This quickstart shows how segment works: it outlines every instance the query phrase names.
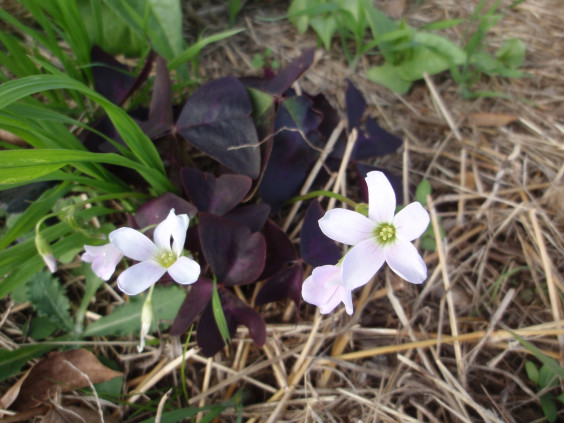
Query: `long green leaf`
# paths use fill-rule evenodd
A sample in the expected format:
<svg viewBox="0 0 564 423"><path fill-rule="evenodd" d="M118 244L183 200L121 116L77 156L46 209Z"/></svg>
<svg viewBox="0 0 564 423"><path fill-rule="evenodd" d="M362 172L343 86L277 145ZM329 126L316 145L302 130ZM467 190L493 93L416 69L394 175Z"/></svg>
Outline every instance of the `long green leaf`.
<svg viewBox="0 0 564 423"><path fill-rule="evenodd" d="M172 186L165 175L164 167L155 146L126 112L83 84L64 75L36 75L8 82L0 86L0 110L16 101L29 95L46 90L61 89L77 90L99 104L106 112L124 141L141 163L161 173L162 177L161 185L166 185L173 190Z"/></svg>
<svg viewBox="0 0 564 423"><path fill-rule="evenodd" d="M56 348L56 345L48 344L38 344L34 345L27 345L12 351L0 349L0 381L2 381L9 377L18 373L25 364L30 360L48 351Z"/></svg>
<svg viewBox="0 0 564 423"><path fill-rule="evenodd" d="M174 191L174 187L166 177L153 168L141 165L122 156L112 153L95 153L80 151L59 149L36 149L34 150L18 150L0 151L0 185L7 184L15 184L30 181L50 173L68 164L86 162L93 162L111 164L127 167L137 171L160 192Z"/></svg>

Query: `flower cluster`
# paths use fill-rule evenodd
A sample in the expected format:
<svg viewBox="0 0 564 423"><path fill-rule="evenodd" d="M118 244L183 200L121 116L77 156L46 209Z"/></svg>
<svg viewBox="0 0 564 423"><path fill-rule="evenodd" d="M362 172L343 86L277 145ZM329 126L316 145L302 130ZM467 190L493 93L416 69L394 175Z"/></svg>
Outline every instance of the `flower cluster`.
<svg viewBox="0 0 564 423"><path fill-rule="evenodd" d="M140 232L128 227L120 228L110 233L109 237L110 243L100 246L93 246L85 245L85 252L82 256L82 260L92 264L92 268L95 274L106 281L112 276L119 261L125 256L139 262L122 272L118 277L118 288L128 295L135 295L147 289L155 283L167 272L176 282L184 285L194 283L200 275L200 265L192 259L181 255L185 241L190 219L186 214L176 215L173 208L165 220L156 226L154 233L154 242Z"/></svg>
<svg viewBox="0 0 564 423"><path fill-rule="evenodd" d="M420 284L427 278L426 265L411 241L422 235L429 223L429 215L420 203L414 201L395 215L396 201L395 194L389 181L382 172L372 171L366 177L369 198L368 217L355 211L340 208L329 210L319 221L319 226L324 234L335 241L353 246L337 264L317 267L304 282L302 289L302 296L305 301L319 307L322 314L330 313L340 302L344 303L347 313L351 315L353 311L352 298L352 290L367 284L386 261L394 272L411 283Z"/></svg>

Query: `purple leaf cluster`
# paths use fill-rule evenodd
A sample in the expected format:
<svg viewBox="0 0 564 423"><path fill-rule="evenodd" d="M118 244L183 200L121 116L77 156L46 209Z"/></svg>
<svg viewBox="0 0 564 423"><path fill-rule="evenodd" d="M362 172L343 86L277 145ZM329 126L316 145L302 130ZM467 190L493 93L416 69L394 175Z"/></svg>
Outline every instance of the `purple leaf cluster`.
<svg viewBox="0 0 564 423"><path fill-rule="evenodd" d="M172 207L179 214L187 214L191 217L185 248L201 266L201 275L191 288L171 328L171 335L182 335L197 321L196 339L204 354L211 356L224 346L211 306L214 277L229 331L233 335L238 325L245 325L256 344L263 345L266 337L265 322L256 309L260 305L289 298L299 307L305 264L316 266L335 263L341 255L337 245L320 231L318 221L324 213L318 201L312 201L306 211L301 232L299 253L287 235L275 222L286 201L297 195L329 137L339 121L339 116L324 95L297 94L290 87L313 64L314 49L308 50L276 75L267 69L262 77L239 78L228 76L204 83L180 104L175 104L170 77L164 59L150 55L139 76L135 77L112 57L94 47L92 54L95 88L116 104L126 104L147 79L155 60L156 69L149 108L136 107L129 111L149 138L155 143L177 192L165 194L140 206L128 222L130 227L143 228L161 222ZM371 168L363 169L362 159L390 153L400 146L402 140L384 131L371 117L364 118L366 103L361 93L350 82L346 93L348 128L359 130L359 138L353 156L360 178ZM102 117L91 126L107 138L91 132L84 137L84 143L90 150L122 152L122 143L107 119ZM140 190L144 189L143 182L135 175L120 171L119 176ZM344 134L330 158L336 162L342 155L345 139ZM321 175L314 185L320 187L327 175ZM257 282L261 283L260 289L254 289Z"/></svg>

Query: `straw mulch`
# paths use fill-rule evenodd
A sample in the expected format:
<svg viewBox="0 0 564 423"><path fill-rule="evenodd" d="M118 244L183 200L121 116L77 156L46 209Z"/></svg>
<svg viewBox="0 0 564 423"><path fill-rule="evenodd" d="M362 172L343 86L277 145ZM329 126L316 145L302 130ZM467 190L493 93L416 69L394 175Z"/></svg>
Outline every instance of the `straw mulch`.
<svg viewBox="0 0 564 423"><path fill-rule="evenodd" d="M349 78L364 93L372 115L386 129L404 138L405 146L396 156L378 159L373 163L405 177L405 203L413 201L414 187L424 178L430 179L433 189L429 209L434 223L439 219L447 234L444 240L437 236L438 250L424 255L430 274L422 286L411 286L384 267L369 285L357 291L354 316L348 316L342 307L329 316L321 316L314 307L303 306L298 322L292 303L278 303L260 309L268 324L267 345L258 349L241 327L230 349L206 360L191 343L184 357L177 340L138 356L133 347L127 351L112 349L130 369L144 369L144 375L128 382L129 402L142 402L148 390L178 383L180 363L185 358L191 406L218 403L244 389L246 393L243 415L247 422L527 422L542 418L537 389L526 377L525 361L540 362L516 340L514 333L528 340L547 355L564 363L564 326L561 297L564 293L564 142L564 58L564 5L558 0L527 0L511 11L486 37L492 51L505 40L517 36L528 46L523 69L531 75L522 79L482 78L475 89L505 93L507 98L461 99L449 74L433 76L416 84L407 96L398 96L363 77L373 58L364 59L356 70L348 67L336 41L331 52L319 51L314 66L304 74L296 87L313 94L324 93L344 117L345 78ZM316 43L314 33L300 35L286 20L270 23L258 18L283 14L287 5L249 2L237 22L247 30L242 34L206 49L200 64L201 79L207 80L231 74L240 76L255 72L251 65L253 55L271 48L274 58L285 64ZM431 0L419 4L388 1L414 27L433 21L470 16L478 1ZM187 7L188 37L205 28L209 34L225 29L226 2L192 2ZM463 36L461 29L454 28L445 32L456 42ZM295 233L301 213L288 223L288 233ZM223 413L220 421L236 421L236 411ZM355 187L350 184L347 194L356 195ZM511 2L501 1L505 11Z"/></svg>

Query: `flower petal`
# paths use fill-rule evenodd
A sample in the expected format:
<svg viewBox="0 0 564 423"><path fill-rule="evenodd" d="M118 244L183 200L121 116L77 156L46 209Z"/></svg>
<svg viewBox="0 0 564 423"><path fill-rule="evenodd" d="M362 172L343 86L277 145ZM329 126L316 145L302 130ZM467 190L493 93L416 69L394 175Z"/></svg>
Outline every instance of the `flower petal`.
<svg viewBox="0 0 564 423"><path fill-rule="evenodd" d="M152 258L156 250L155 244L147 237L136 230L125 227L124 228L120 228L110 233L109 236L110 242L122 253L129 258L140 261L145 261Z"/></svg>
<svg viewBox="0 0 564 423"><path fill-rule="evenodd" d="M395 193L387 177L381 171L372 171L367 174L366 181L368 187L369 203L369 219L376 223L387 222L391 222L394 216L396 201Z"/></svg>
<svg viewBox="0 0 564 423"><path fill-rule="evenodd" d="M81 256L81 260L92 264L92 269L97 276L104 280L109 280L114 272L117 265L123 256L123 254L111 243L100 246L95 246L85 245L84 248L86 252Z"/></svg>
<svg viewBox="0 0 564 423"><path fill-rule="evenodd" d="M189 225L189 218L187 214L183 214L176 216L176 230L172 233L173 239L172 250L179 257L182 253L186 239L187 232Z"/></svg>
<svg viewBox="0 0 564 423"><path fill-rule="evenodd" d="M351 249L345 256L342 264L343 284L347 289L351 291L368 283L380 268L385 260L385 251L371 239L369 239L358 244Z"/></svg>
<svg viewBox="0 0 564 423"><path fill-rule="evenodd" d="M352 315L354 310L353 311L352 295L352 291L348 290L344 287L340 288L342 289L341 299L345 307L347 314Z"/></svg>
<svg viewBox="0 0 564 423"><path fill-rule="evenodd" d="M343 292L346 289L342 286L337 286L336 289L329 291L332 295L329 297L325 303L319 305L320 313L323 314L327 314L334 310L343 300Z"/></svg>
<svg viewBox="0 0 564 423"><path fill-rule="evenodd" d="M118 288L127 295L136 295L145 290L158 281L166 271L166 269L151 261L146 261L134 265L120 274L118 278Z"/></svg>
<svg viewBox="0 0 564 423"><path fill-rule="evenodd" d="M427 278L427 268L420 254L412 243L399 238L394 244L394 245L386 249L386 260L392 270L400 276L411 283L418 284L422 283Z"/></svg>
<svg viewBox="0 0 564 423"><path fill-rule="evenodd" d="M429 225L430 218L428 213L419 202L413 202L401 210L393 219L393 223L396 228L398 237L407 241L412 241L422 235Z"/></svg>
<svg viewBox="0 0 564 423"><path fill-rule="evenodd" d="M153 238L156 245L162 249L171 250L171 237L177 229L177 221L174 209L171 209L167 217L160 223L156 227L154 231Z"/></svg>
<svg viewBox="0 0 564 423"><path fill-rule="evenodd" d="M173 265L168 268L168 272L173 279L178 283L183 285L190 284L196 282L200 274L200 265L193 260L187 257L181 256L176 261Z"/></svg>
<svg viewBox="0 0 564 423"><path fill-rule="evenodd" d="M341 273L341 269L333 265L324 265L314 269L311 276L308 277L304 282L302 286L302 296L305 301L319 307L327 303L335 292L336 288L340 283ZM341 301L339 300L333 308Z"/></svg>
<svg viewBox="0 0 564 423"><path fill-rule="evenodd" d="M346 209L336 208L328 211L319 221L319 225L323 233L330 238L336 241L349 245L355 245L371 237L373 231L375 226L373 222L365 216L359 213Z"/></svg>

